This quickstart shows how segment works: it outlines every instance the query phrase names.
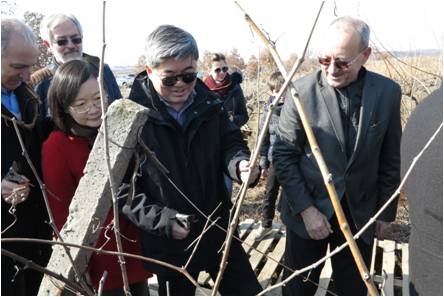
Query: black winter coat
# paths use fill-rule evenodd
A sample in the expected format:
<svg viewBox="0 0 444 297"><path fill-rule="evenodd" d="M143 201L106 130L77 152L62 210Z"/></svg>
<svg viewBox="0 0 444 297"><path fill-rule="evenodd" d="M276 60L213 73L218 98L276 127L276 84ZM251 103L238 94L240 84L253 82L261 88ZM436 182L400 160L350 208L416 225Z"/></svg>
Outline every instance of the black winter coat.
<svg viewBox="0 0 444 297"><path fill-rule="evenodd" d="M272 152L274 144L276 140L277 134L277 130L278 128L280 115L283 103L281 103L276 105L264 140L260 152L260 168L269 168L272 161ZM269 106L274 98L275 97L271 96L270 97L264 108L264 112L261 119L260 126L260 131L262 130L265 122L265 120L268 115L269 110Z"/></svg>
<svg viewBox="0 0 444 297"><path fill-rule="evenodd" d="M134 101L149 108L149 118L142 132L142 139L160 161L169 171L168 176L178 187L207 217L221 203L219 209L212 218L221 217L217 224L226 227L231 203L224 183L223 172L239 182L236 170L238 162L249 159L249 150L241 135L240 130L229 119L227 114L222 107L222 102L198 79L195 88L196 93L193 104L185 111L187 119L182 127L170 116L145 74L141 72L135 80L129 98ZM142 229L142 249L144 255L168 262L180 266L185 264L192 250L184 251L195 238L202 233L206 218L195 209L172 185L150 160L145 160L141 167L141 176L137 182L137 191L146 194L146 200L134 199L131 212L124 208L124 213L137 225ZM196 253L189 267L189 271L199 271L214 265L219 265L217 252L225 238L225 233L216 227L212 227L203 237ZM183 240L174 240L171 235L171 226L177 213L196 216L197 221L191 224L190 234ZM146 268L158 274L167 274L173 271L147 262ZM135 209L138 204L141 208Z"/></svg>
<svg viewBox="0 0 444 297"><path fill-rule="evenodd" d="M2 115L1 128L1 175L2 181L15 160L19 173L27 177L34 186L31 189L29 196L24 202L17 205L15 214L18 219L12 227L2 234L2 238L13 237L24 237L33 238L50 239L51 235L50 229L47 223L48 219L47 213L42 195L38 184L26 160L22 155L22 150L12 122L8 119L14 117L2 103L1 110ZM21 113L22 120L29 128L19 124L19 130L25 146L40 176L40 152L42 140L41 126L40 116L35 117L36 113L40 107L38 99L29 86L23 84L15 90ZM51 249L49 245L44 245L24 243L4 243L1 247L35 261L39 264L46 265L49 255ZM14 222L14 216L9 213L10 205L1 198L2 218L2 232ZM35 118L35 124L31 124Z"/></svg>
<svg viewBox="0 0 444 297"><path fill-rule="evenodd" d="M222 97L224 107L228 113L233 123L240 127L247 123L249 119L248 113L246 107L246 101L243 92L239 83L233 82L232 86L226 95Z"/></svg>

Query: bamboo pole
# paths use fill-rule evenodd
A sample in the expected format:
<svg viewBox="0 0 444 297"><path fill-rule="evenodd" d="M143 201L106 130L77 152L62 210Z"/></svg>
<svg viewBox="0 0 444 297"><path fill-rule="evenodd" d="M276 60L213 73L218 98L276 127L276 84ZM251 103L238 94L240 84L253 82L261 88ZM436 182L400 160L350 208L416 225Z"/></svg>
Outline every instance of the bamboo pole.
<svg viewBox="0 0 444 297"><path fill-rule="evenodd" d="M226 237L223 255L220 265L220 267L212 292L213 297L217 292L228 261L228 257L232 241L233 235L237 225L240 212L240 208L245 197L251 177L251 171L249 171L247 177L247 181L242 184L239 197L236 202L235 212L229 226ZM261 131L250 159L250 168L253 168L257 161L262 143L264 139L276 105L278 100L283 94L291 83L292 78L299 68L302 63L302 59L298 59L291 70L278 94L270 105L270 108L265 120L264 125ZM324 3L322 3L307 41L304 52L304 56L321 11ZM238 6L237 2L235 2Z"/></svg>
<svg viewBox="0 0 444 297"><path fill-rule="evenodd" d="M310 126L309 121L305 113L302 105L294 87L292 86L292 97L300 115L302 123L314 156L317 162L324 180L325 185L327 189L341 229L350 247L353 256L361 276L371 295L379 295L363 259L355 240L354 240L348 223L346 219L334 185L332 175L329 171L313 132ZM279 69L284 77L288 76L286 70L274 45L256 25L253 21L237 2L236 3L245 14L245 19L262 40L270 51ZM309 43L307 43L303 53L296 63L297 64L302 62ZM277 95L274 101L280 99ZM322 2L321 9L324 3ZM320 10L317 16L319 17Z"/></svg>

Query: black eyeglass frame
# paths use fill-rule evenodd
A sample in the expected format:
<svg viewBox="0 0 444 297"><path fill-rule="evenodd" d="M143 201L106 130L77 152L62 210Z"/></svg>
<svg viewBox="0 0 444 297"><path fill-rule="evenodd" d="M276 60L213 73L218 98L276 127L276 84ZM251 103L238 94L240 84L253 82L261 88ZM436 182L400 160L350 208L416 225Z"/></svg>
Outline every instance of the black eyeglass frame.
<svg viewBox="0 0 444 297"><path fill-rule="evenodd" d="M83 37L77 36L73 37L71 37L59 39L54 41L58 46L66 46L69 42L69 40L75 45L81 44L83 41Z"/></svg>

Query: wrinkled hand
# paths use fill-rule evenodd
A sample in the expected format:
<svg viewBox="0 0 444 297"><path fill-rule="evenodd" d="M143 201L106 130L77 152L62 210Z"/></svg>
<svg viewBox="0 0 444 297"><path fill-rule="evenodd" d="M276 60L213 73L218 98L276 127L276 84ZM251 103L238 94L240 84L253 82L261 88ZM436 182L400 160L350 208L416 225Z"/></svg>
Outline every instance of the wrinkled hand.
<svg viewBox="0 0 444 297"><path fill-rule="evenodd" d="M245 183L247 182L248 172L249 172L251 168L249 162L250 161L243 160L241 162L240 160L238 167L240 175L240 177L243 183ZM247 185L251 185L258 177L260 172L259 171L259 165L258 167L257 165L253 167L252 170L250 178L250 183Z"/></svg>
<svg viewBox="0 0 444 297"><path fill-rule="evenodd" d="M387 236L389 234L390 230L391 227L389 222L379 221L381 220L376 220L376 228L375 233L376 237L380 240L384 240Z"/></svg>
<svg viewBox="0 0 444 297"><path fill-rule="evenodd" d="M265 168L261 170L261 179L263 180L267 178L269 173L269 169L267 168Z"/></svg>
<svg viewBox="0 0 444 297"><path fill-rule="evenodd" d="M172 235L173 239L181 240L187 237L190 231L190 230L189 226L188 228L180 225L177 220L174 220L172 224Z"/></svg>
<svg viewBox="0 0 444 297"><path fill-rule="evenodd" d="M311 206L300 213L302 217L307 231L310 237L315 240L319 240L324 239L329 236L329 234L333 233L331 226L326 216L322 213L314 206Z"/></svg>
<svg viewBox="0 0 444 297"><path fill-rule="evenodd" d="M18 183L5 179L2 180L1 185L1 193L3 200L7 203L14 205L14 206L23 202L28 198L30 191L30 186L29 181L25 176L22 183Z"/></svg>

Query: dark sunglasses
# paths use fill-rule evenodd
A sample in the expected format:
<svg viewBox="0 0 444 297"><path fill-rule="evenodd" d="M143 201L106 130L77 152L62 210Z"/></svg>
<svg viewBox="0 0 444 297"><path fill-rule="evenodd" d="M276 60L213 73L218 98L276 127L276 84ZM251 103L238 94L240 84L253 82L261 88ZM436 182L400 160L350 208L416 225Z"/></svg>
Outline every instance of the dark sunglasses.
<svg viewBox="0 0 444 297"><path fill-rule="evenodd" d="M197 72L193 72L189 73L186 73L173 76L169 76L164 78L161 78L161 81L163 85L169 87L174 86L177 82L179 80L183 81L184 83L189 84L195 81L197 76Z"/></svg>
<svg viewBox="0 0 444 297"><path fill-rule="evenodd" d="M328 56L323 57L319 57L318 60L320 64L326 67L329 67L331 63L333 63L335 67L341 70L345 70L349 68L357 59L366 49L364 49L355 57L351 60L349 61L333 60L332 57Z"/></svg>
<svg viewBox="0 0 444 297"><path fill-rule="evenodd" d="M228 71L228 67L224 66L226 67L218 68L214 69L215 73L220 73L222 71L223 72L227 72Z"/></svg>
<svg viewBox="0 0 444 297"><path fill-rule="evenodd" d="M73 44L77 45L81 43L82 43L82 37L72 37L74 38L69 37L69 40L67 39L60 39L55 41L55 43L59 46L66 46L68 43L69 41L70 39Z"/></svg>

